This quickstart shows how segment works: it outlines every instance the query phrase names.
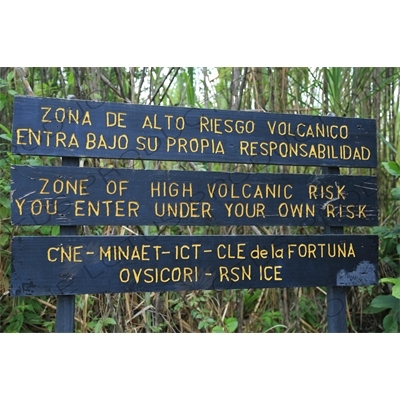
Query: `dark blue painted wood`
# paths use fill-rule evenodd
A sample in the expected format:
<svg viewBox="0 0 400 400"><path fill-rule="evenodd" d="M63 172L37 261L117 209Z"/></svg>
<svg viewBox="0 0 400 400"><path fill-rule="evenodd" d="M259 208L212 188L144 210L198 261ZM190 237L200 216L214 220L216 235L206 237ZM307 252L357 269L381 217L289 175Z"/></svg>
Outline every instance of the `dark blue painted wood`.
<svg viewBox="0 0 400 400"><path fill-rule="evenodd" d="M223 289L329 286L352 286L376 284L378 238L373 235L315 235L309 236L290 235L284 236L102 236L18 237L13 239L12 278L12 296L35 295L99 293L110 293ZM30 264L26 264L26 254L29 254Z"/></svg>
<svg viewBox="0 0 400 400"><path fill-rule="evenodd" d="M371 119L332 117L312 115L278 114L260 112L200 109L177 107L151 106L63 99L16 96L14 100L13 139L13 152L20 154L129 159L172 160L203 162L233 162L240 163L364 167L377 167L376 143L376 122Z"/></svg>
<svg viewBox="0 0 400 400"><path fill-rule="evenodd" d="M196 225L260 225L274 226L278 225L317 226L372 226L378 224L377 188L376 177L329 175L225 173L213 172L112 169L106 168L40 167L14 166L11 171L13 196L11 204L12 222L19 225Z"/></svg>
<svg viewBox="0 0 400 400"><path fill-rule="evenodd" d="M330 333L343 333L347 332L346 315L346 287L339 287L335 285L328 285L327 290L327 309L328 331ZM343 227L338 226L334 227L330 226L325 226L325 233L338 235L343 234ZM341 170L337 167L327 167L323 168L323 173L330 174L339 174Z"/></svg>
<svg viewBox="0 0 400 400"><path fill-rule="evenodd" d="M57 297L56 323L55 330L58 333L74 333L74 324L75 302L75 295L62 295ZM62 167L79 167L79 158L65 157L62 160ZM60 235L77 235L77 226L60 226Z"/></svg>
<svg viewBox="0 0 400 400"><path fill-rule="evenodd" d="M74 323L75 301L75 295L58 295L57 298L56 322L55 331L57 333L74 333Z"/></svg>

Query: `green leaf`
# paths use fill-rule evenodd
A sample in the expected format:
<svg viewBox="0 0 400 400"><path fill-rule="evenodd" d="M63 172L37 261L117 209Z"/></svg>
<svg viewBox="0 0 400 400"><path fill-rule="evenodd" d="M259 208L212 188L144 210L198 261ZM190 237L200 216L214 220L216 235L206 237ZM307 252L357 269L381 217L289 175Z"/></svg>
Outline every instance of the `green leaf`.
<svg viewBox="0 0 400 400"><path fill-rule="evenodd" d="M380 283L391 283L395 286L392 287L392 294L395 298L400 299L400 277L396 278L391 277L388 277L380 279Z"/></svg>
<svg viewBox="0 0 400 400"><path fill-rule="evenodd" d="M373 299L370 305L370 306L365 309L365 312L371 314L378 313L384 310L389 309L400 307L400 303L398 299L391 295L379 295Z"/></svg>
<svg viewBox="0 0 400 400"><path fill-rule="evenodd" d="M8 81L7 83L4 79L0 78L0 88L8 86Z"/></svg>
<svg viewBox="0 0 400 400"><path fill-rule="evenodd" d="M236 329L238 326L238 322L236 318L229 318L225 320L226 327L229 333L233 333Z"/></svg>
<svg viewBox="0 0 400 400"><path fill-rule="evenodd" d="M225 333L225 332L221 326L216 326L212 329L212 333Z"/></svg>
<svg viewBox="0 0 400 400"><path fill-rule="evenodd" d="M393 188L391 191L392 196L396 198L400 198L400 188Z"/></svg>
<svg viewBox="0 0 400 400"><path fill-rule="evenodd" d="M0 246L4 246L9 242L10 238L6 235L1 235L0 238Z"/></svg>
<svg viewBox="0 0 400 400"><path fill-rule="evenodd" d="M100 333L102 329L103 325L103 322L101 318L99 321L98 320L95 326L94 332L96 333Z"/></svg>
<svg viewBox="0 0 400 400"><path fill-rule="evenodd" d="M12 71L8 73L7 76L7 81L8 83L11 82L11 81L14 77L14 71Z"/></svg>
<svg viewBox="0 0 400 400"><path fill-rule="evenodd" d="M1 197L0 200L0 205L4 206L4 207L9 209L10 207L10 199L9 199L5 197Z"/></svg>
<svg viewBox="0 0 400 400"><path fill-rule="evenodd" d="M94 328L96 326L97 322L95 319L94 321L92 321L88 322L87 326L90 328Z"/></svg>
<svg viewBox="0 0 400 400"><path fill-rule="evenodd" d="M112 318L106 318L104 321L104 325L116 325L116 321Z"/></svg>
<svg viewBox="0 0 400 400"><path fill-rule="evenodd" d="M0 217L1 219L5 219L9 217L10 215L10 208L2 207L0 207Z"/></svg>
<svg viewBox="0 0 400 400"><path fill-rule="evenodd" d="M5 134L0 135L0 137L11 142L12 138L11 140L11 133L9 129L4 126L5 125L0 124L0 129L1 129L6 132L6 135L3 135Z"/></svg>
<svg viewBox="0 0 400 400"><path fill-rule="evenodd" d="M388 173L394 176L400 177L400 166L397 162L391 161L387 162L382 162L382 164Z"/></svg>
<svg viewBox="0 0 400 400"><path fill-rule="evenodd" d="M384 331L387 333L397 333L399 328L398 323L398 321L392 313L390 313L383 319L383 323Z"/></svg>
<svg viewBox="0 0 400 400"><path fill-rule="evenodd" d="M52 227L50 226L42 226L40 229L40 233L43 235L49 235L51 231Z"/></svg>
<svg viewBox="0 0 400 400"><path fill-rule="evenodd" d="M392 295L396 298L400 300L400 283L398 283L392 287Z"/></svg>
<svg viewBox="0 0 400 400"><path fill-rule="evenodd" d="M60 226L53 226L51 230L51 236L58 236L60 233Z"/></svg>
<svg viewBox="0 0 400 400"><path fill-rule="evenodd" d="M381 283L386 283L399 284L400 282L400 278L386 277L384 278L382 278L378 281Z"/></svg>

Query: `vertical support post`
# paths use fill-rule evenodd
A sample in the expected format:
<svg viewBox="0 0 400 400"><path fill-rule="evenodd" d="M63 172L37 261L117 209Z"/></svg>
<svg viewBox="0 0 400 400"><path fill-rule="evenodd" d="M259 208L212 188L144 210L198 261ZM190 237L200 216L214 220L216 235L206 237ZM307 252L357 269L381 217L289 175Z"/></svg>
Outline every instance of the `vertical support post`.
<svg viewBox="0 0 400 400"><path fill-rule="evenodd" d="M346 287L331 286L327 288L327 311L328 329L328 333L347 333L346 314ZM324 230L326 234L343 234L343 227L337 227L325 226ZM340 174L340 167L323 167L323 173L328 174Z"/></svg>
<svg viewBox="0 0 400 400"><path fill-rule="evenodd" d="M56 321L55 329L56 333L74 333L74 322L75 300L75 295L58 295L57 298ZM77 226L60 226L60 235L77 235ZM79 166L79 158L73 157L62 157L62 166Z"/></svg>

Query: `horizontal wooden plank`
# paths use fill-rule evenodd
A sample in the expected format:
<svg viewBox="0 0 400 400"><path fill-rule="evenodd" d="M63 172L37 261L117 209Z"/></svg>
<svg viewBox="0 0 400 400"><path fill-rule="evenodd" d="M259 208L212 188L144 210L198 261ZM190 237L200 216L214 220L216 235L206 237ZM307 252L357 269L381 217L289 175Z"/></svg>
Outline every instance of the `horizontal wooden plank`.
<svg viewBox="0 0 400 400"><path fill-rule="evenodd" d="M11 296L38 295L63 295L93 293L109 293L227 289L323 286L348 286L371 285L377 283L378 250L378 237L371 235L342 235L288 236L166 236L99 236L13 237L12 249Z"/></svg>
<svg viewBox="0 0 400 400"><path fill-rule="evenodd" d="M369 226L378 224L377 189L376 177L329 175L281 174L255 174L188 171L139 170L99 168L13 166L11 170L12 190L11 212L13 224L18 225L243 225L351 226Z"/></svg>
<svg viewBox="0 0 400 400"><path fill-rule="evenodd" d="M225 162L291 165L342 166L349 167L377 167L376 134L376 120L312 115L280 114L246 111L236 111L124 104L77 100L14 96L13 139L12 152L19 154L82 157L188 161L201 162Z"/></svg>

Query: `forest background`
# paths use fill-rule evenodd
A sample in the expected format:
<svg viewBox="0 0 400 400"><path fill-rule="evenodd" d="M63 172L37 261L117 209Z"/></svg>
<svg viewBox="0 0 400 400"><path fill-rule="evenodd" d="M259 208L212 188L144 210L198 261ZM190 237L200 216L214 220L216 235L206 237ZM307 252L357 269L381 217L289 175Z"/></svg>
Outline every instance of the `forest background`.
<svg viewBox="0 0 400 400"><path fill-rule="evenodd" d="M65 98L70 94L82 99L138 104L242 110L255 110L264 112L324 115L330 112L338 116L376 119L379 167L375 170L342 169L342 173L360 175L377 175L380 226L373 228L345 227L345 233L374 233L380 235L379 266L380 283L375 286L350 288L347 292L347 314L348 332L400 332L400 286L399 271L400 237L399 204L400 194L399 91L400 69L396 67L168 67L75 67L40 67L36 68L2 67L0 71L0 192L0 332L54 332L56 297L29 297L13 298L9 296L11 237L18 235L58 235L59 227L15 227L10 224L10 164L39 165L58 165L60 159L47 157L13 156L10 151L13 99L16 94L45 97ZM135 293L86 295L76 296L75 327L76 332L327 332L326 287L311 288L234 290L230 291L202 291L179 293ZM84 159L85 165L146 169L211 170L228 171L230 167L225 164ZM154 227L99 227L81 227L81 234L109 235L153 233L165 235L196 234L196 228L184 226L166 227L159 231ZM210 234L304 234L321 233L318 227L223 227L210 227ZM319 173L319 170L296 166L276 166L274 172ZM263 172L264 166L239 165L237 171Z"/></svg>

